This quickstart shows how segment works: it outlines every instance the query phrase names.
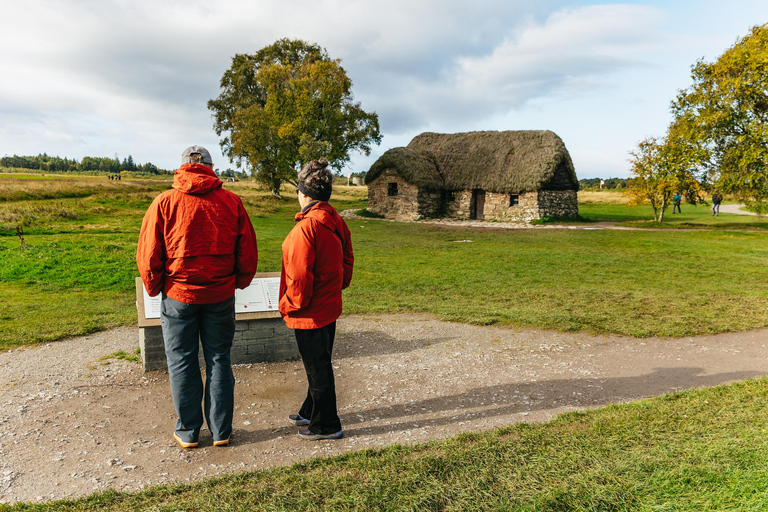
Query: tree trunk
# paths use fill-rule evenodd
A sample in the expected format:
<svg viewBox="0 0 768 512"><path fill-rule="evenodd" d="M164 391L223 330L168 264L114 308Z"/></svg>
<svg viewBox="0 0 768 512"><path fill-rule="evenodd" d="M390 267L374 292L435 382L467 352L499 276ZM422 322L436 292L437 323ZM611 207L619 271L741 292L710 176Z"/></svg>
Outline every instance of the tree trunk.
<svg viewBox="0 0 768 512"><path fill-rule="evenodd" d="M666 198L663 198L662 201L660 209L660 213L659 215L658 222L663 222L664 213L667 205L666 204Z"/></svg>
<svg viewBox="0 0 768 512"><path fill-rule="evenodd" d="M653 210L654 216L654 221L658 221L658 206L655 199L650 193L647 197L648 198Z"/></svg>
<svg viewBox="0 0 768 512"><path fill-rule="evenodd" d="M281 198L280 190L281 180L277 179L273 179L272 181L271 190L273 195L279 198Z"/></svg>

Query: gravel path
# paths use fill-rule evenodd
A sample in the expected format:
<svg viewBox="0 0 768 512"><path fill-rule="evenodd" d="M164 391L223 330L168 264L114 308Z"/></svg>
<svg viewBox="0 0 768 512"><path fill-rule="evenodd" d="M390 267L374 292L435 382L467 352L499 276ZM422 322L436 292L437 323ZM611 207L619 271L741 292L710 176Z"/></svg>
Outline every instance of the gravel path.
<svg viewBox="0 0 768 512"><path fill-rule="evenodd" d="M446 227L455 227L477 229L511 230L550 229L592 229L592 226L600 224L606 226L615 226L616 223L599 223L591 224L589 228L581 225L549 224L538 224L536 225L525 222L494 222L479 220L465 220L449 218L433 218L421 220L399 220L380 218L363 217L356 214L356 210L351 209L341 211L340 214L344 219L367 220L375 220L385 222L414 223L425 224Z"/></svg>
<svg viewBox="0 0 768 512"><path fill-rule="evenodd" d="M305 391L305 378L300 361L236 366L235 431L231 447L213 448L207 430L201 438L201 449L181 450L171 438L174 418L166 372L144 373L139 363L103 358L119 350L130 352L138 345L137 329L128 327L0 354L0 502L39 501L86 495L102 489L133 490L160 483L195 481L222 474L288 464L308 458L397 443L412 443L527 421L545 421L562 412L633 400L682 389L711 385L768 374L768 330L678 339L638 339L613 336L594 336L527 329L484 327L442 322L425 315L344 316L340 318L335 357L340 412L347 436L343 440L312 442L300 440L284 419L298 407Z"/></svg>
<svg viewBox="0 0 768 512"><path fill-rule="evenodd" d="M743 204L721 204L719 212L724 213L730 213L746 215L755 216L758 214L742 209L746 206Z"/></svg>

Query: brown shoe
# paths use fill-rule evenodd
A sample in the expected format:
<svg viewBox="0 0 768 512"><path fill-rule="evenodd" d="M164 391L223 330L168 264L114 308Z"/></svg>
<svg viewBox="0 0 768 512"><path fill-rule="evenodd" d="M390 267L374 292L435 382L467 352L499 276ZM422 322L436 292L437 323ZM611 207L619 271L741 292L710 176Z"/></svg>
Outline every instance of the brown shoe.
<svg viewBox="0 0 768 512"><path fill-rule="evenodd" d="M228 446L230 442L230 440L228 437L227 439L221 440L214 440L213 442L213 446L217 447L221 447Z"/></svg>
<svg viewBox="0 0 768 512"><path fill-rule="evenodd" d="M173 436L173 437L179 445L183 448L194 448L198 447L198 442L194 442L188 443L183 441L177 436L175 432L174 431Z"/></svg>

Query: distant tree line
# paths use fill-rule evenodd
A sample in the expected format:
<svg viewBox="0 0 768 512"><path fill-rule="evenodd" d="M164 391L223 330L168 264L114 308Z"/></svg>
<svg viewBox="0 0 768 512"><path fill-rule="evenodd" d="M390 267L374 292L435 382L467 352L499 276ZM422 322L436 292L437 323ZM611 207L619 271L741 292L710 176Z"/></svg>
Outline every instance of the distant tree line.
<svg viewBox="0 0 768 512"><path fill-rule="evenodd" d="M99 172L111 174L118 174L123 171L151 174L164 174L170 172L160 169L152 163L137 164L130 155L121 161L117 156L113 158L103 157L85 157L79 162L75 159L61 158L57 156L50 156L44 153L36 156L5 156L0 159L0 168L12 168L36 170L48 172Z"/></svg>
<svg viewBox="0 0 768 512"><path fill-rule="evenodd" d="M627 187L628 179L622 178L607 178L602 188L605 189L624 189ZM579 179L580 189L599 189L602 178L591 178L587 179Z"/></svg>
<svg viewBox="0 0 768 512"><path fill-rule="evenodd" d="M216 171L220 177L230 179L228 178L237 179L245 179L248 177L248 173L244 171L235 171L230 168L225 169L227 170L222 171L218 170Z"/></svg>

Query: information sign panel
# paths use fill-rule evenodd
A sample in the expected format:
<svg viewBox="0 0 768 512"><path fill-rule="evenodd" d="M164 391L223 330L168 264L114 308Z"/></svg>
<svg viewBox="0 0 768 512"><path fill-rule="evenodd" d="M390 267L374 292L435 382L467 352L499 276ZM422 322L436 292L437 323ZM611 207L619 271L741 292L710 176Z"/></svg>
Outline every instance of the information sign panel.
<svg viewBox="0 0 768 512"><path fill-rule="evenodd" d="M235 313L244 313L274 311L278 311L279 289L280 277L256 277L247 288L241 290L237 289L235 293ZM154 297L150 297L142 284L144 315L144 319L159 319L161 310L161 293Z"/></svg>

